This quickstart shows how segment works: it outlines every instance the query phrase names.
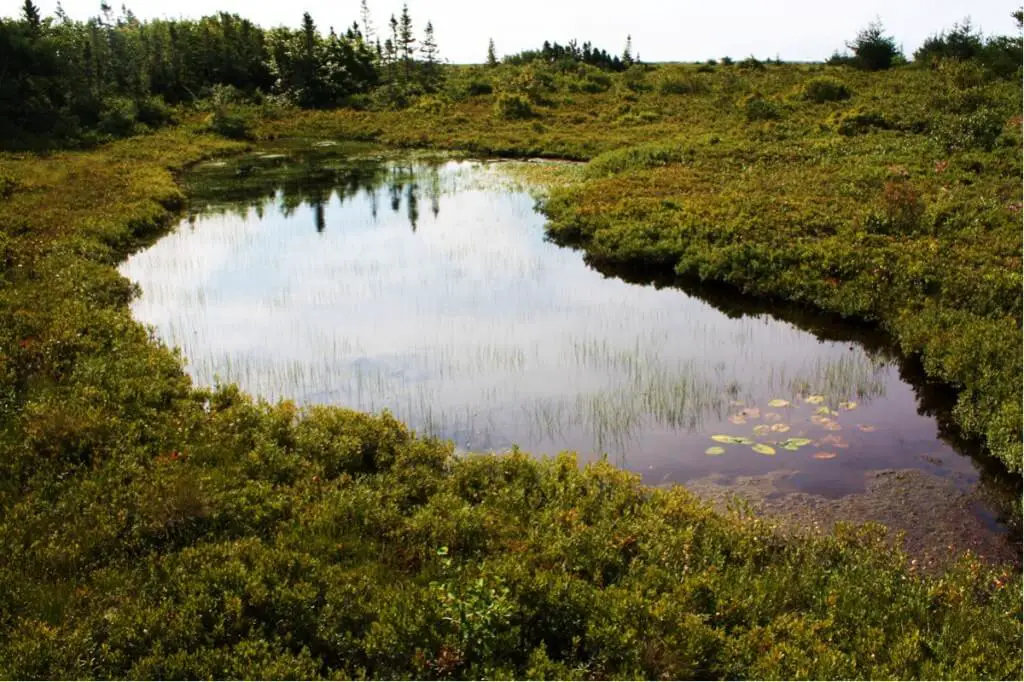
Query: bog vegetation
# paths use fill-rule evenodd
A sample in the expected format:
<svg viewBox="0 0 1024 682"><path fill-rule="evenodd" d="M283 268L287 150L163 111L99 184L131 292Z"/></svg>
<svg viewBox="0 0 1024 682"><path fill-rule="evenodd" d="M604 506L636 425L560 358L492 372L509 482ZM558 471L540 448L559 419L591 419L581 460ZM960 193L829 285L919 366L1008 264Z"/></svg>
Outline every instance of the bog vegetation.
<svg viewBox="0 0 1024 682"><path fill-rule="evenodd" d="M884 326L939 379L960 389L956 421L1017 473L1021 467L1021 90L1019 37L984 38L966 24L936 35L906 65L880 25L861 33L833 66L776 64L753 58L656 67L570 44L512 58L470 67L444 66L428 32L416 35L408 10L378 31L368 18L325 38L308 15L301 30L262 29L234 16L147 22L106 11L90 22L44 19L29 1L20 19L0 22L0 127L7 146L78 145L86 149L0 157L0 677L729 677L1020 678L1021 575L966 557L941 576L921 576L872 528L840 527L833 535L794 540L743 513L717 515L682 490L652 490L604 463L581 470L570 456L539 462L521 454L455 458L449 445L415 437L390 417L257 403L232 388L192 388L178 358L130 317L131 286L113 268L127 252L157 235L185 198L173 174L199 159L239 150L246 143L224 138L341 138L496 154L556 156L590 160L582 182L554 189L545 205L553 238L583 247L588 260L729 283L752 295L790 299Z"/></svg>

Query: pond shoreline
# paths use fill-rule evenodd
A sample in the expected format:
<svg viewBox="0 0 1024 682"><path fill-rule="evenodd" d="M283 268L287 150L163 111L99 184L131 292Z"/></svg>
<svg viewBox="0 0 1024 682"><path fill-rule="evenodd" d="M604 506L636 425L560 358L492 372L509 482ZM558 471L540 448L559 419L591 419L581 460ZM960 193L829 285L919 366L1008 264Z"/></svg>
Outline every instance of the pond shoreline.
<svg viewBox="0 0 1024 682"><path fill-rule="evenodd" d="M818 310L804 302L791 302L769 296L742 295L732 284L697 283L648 269L637 270L626 267L609 267L606 262L595 268L606 277L613 277L627 282L662 288L681 289L685 295L697 297L735 317L766 314L812 332L817 336L845 343L855 341L886 355L896 358L902 376L909 372L919 401L923 400L920 390L943 393L942 388L927 380L918 364L915 370L907 368L913 359L902 355L893 340L877 323ZM286 154L275 153L289 150L300 155L315 152L317 158L346 160L353 157L349 154L337 155L345 149L335 141L328 145L321 141L310 144L308 140L280 140L270 145L251 145L238 157L239 161L249 158L270 162L287 161ZM992 484L991 464L1002 465L995 461L963 442L957 433L949 434L949 415L952 405L946 398L929 399L928 413L937 413L944 439L956 443L958 448L969 448L972 457L979 458L985 469L986 483ZM405 150L392 150L359 143L356 157L360 162L395 157L405 160ZM484 163L516 160L504 158L481 158L458 152L452 155L441 154L442 157ZM259 182L261 167L244 162L247 174L237 182ZM858 512L846 520L856 522L878 519L869 513ZM434 157L438 154L432 150L413 150L414 159ZM588 262L587 252L579 244L559 243L574 248ZM927 506L923 497L910 492L909 496ZM1019 517L1009 519L1010 527L1019 527ZM215 165L218 171L225 169L225 161L217 161ZM941 512L947 517L954 513L950 507ZM1019 513L1019 507L1010 506L1010 514ZM1005 481L1011 488L1014 482L1008 475ZM937 526L949 525L945 518ZM272 166L265 172L276 173ZM791 509L784 515L793 515Z"/></svg>

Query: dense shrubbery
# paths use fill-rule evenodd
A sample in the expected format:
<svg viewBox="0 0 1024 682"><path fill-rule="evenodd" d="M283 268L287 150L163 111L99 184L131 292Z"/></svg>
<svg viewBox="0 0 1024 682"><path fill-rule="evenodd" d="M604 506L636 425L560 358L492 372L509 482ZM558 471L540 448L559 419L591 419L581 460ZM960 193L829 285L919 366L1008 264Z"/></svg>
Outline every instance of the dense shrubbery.
<svg viewBox="0 0 1024 682"><path fill-rule="evenodd" d="M581 469L570 455L539 462L525 455L453 457L451 445L416 438L397 420L334 408L257 404L233 387L194 391L181 369L179 357L156 345L127 309L132 291L111 266L140 233L157 227L181 196L162 164L174 167L236 145L181 129L86 153L0 161L0 176L13 178L10 200L0 205L2 272L11 284L0 290L2 405L11 416L0 444L0 676L14 678L287 678L352 677L401 678L743 678L807 677L1002 678L1020 675L1021 578L966 558L940 579L917 576L900 553L891 551L879 527L839 527L833 536L785 539L766 523L741 514L717 515L682 489L652 490L605 462ZM652 147L649 157L675 158Z"/></svg>
<svg viewBox="0 0 1024 682"><path fill-rule="evenodd" d="M809 79L803 86L802 93L803 98L817 103L821 103L833 101L842 101L850 98L852 94L845 84L837 79L825 76L827 77L818 77Z"/></svg>

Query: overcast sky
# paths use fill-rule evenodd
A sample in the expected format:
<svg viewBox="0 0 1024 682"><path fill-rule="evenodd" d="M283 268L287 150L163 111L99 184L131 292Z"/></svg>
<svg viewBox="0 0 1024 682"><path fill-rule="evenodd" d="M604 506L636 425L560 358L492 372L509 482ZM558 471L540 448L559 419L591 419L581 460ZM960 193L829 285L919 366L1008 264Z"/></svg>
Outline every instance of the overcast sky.
<svg viewBox="0 0 1024 682"><path fill-rule="evenodd" d="M777 2L746 0L683 2L668 0L631 0L612 2L605 0L517 0L510 2L479 0L409 0L410 13L418 30L431 19L443 57L455 63L483 62L489 36L494 38L499 56L538 46L546 39L564 42L574 37L619 54L629 33L643 61L702 61L709 58L754 56L796 61L823 60L877 15L909 56L926 37L968 16L987 34L1012 34L1017 29L1010 15L1017 3L992 0L917 0L841 2L816 0L784 0ZM303 11L309 11L320 29L347 27L359 17L359 0L298 0L293 2L237 0L128 0L127 5L138 17L196 17L219 10L237 13L265 27L299 24ZM368 0L377 28L385 27L389 15L400 12L401 0ZM78 20L97 14L100 0L62 0L65 11ZM23 0L0 0L0 16L18 15ZM35 0L45 15L53 14L57 0ZM122 0L108 0L118 11Z"/></svg>

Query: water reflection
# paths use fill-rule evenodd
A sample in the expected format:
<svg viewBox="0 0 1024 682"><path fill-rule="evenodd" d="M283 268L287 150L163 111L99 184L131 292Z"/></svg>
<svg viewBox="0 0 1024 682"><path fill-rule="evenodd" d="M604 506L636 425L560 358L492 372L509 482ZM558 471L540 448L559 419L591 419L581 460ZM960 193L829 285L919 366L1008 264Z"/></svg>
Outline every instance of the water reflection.
<svg viewBox="0 0 1024 682"><path fill-rule="evenodd" d="M632 273L592 269L573 251L544 241L543 222L529 194L511 190L500 165L438 160L310 159L264 156L242 177L230 166L209 166L190 177L191 215L177 230L127 262L122 271L143 288L134 312L186 355L189 371L199 383L234 382L264 398L340 404L371 412L388 409L419 431L453 439L462 449L505 449L515 444L537 453L573 449L592 457L604 452L653 481L690 479L713 472L735 475L798 468L804 487L853 490L862 484L861 472L882 467L915 467L970 483L979 477L973 466L941 438L918 383L907 379L905 361L890 346L860 329L795 309L737 298L734 293L669 281L631 283ZM722 455L706 456L714 435L741 440L722 444ZM753 451L753 444L773 449L770 456Z"/></svg>

